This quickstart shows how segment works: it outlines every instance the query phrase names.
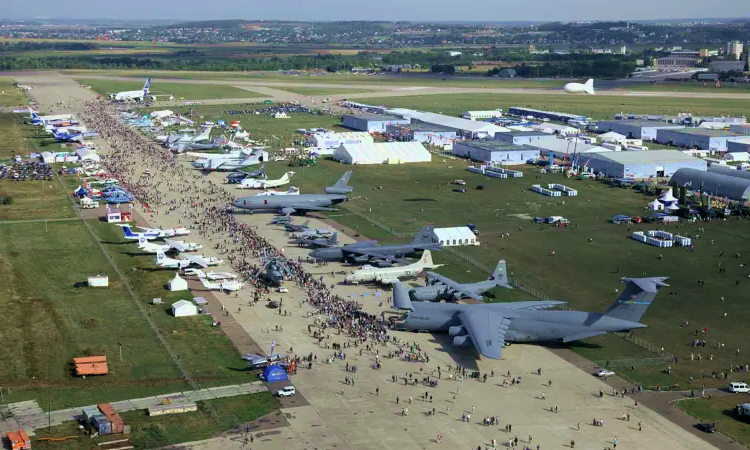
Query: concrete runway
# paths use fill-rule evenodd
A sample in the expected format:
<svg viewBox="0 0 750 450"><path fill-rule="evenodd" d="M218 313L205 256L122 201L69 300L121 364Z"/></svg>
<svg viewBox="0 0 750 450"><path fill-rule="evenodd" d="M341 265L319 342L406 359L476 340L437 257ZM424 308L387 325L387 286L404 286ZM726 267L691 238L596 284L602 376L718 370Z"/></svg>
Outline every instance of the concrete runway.
<svg viewBox="0 0 750 450"><path fill-rule="evenodd" d="M337 359L327 365L324 360L333 353L325 344L345 342L343 338L333 335L320 346L306 331L316 316L308 316L309 308L303 303L306 293L295 285L288 284L290 293L271 295L282 298L292 316L281 316L261 303L253 307L247 306L253 292L245 289L237 297L217 293L234 320L263 348L268 348L275 339L277 351L291 349L298 355L317 354L317 361L312 370L301 369L292 381L310 405L281 409L290 426L263 432L255 437L252 449L368 449L483 448L495 438L500 446L508 446L508 439L519 437L519 444L546 449L568 446L573 439L577 448L592 449L611 448L616 437L619 448L642 450L707 450L715 447L642 405L635 407L635 398L612 396L612 389L599 379L567 362L542 346L516 345L504 349L503 360L476 359L474 351L453 348L446 337L420 333L392 332L393 336L404 342L415 343L431 358L429 363L384 357L397 345L377 347L382 370L372 368L377 353L348 348L346 361ZM71 77L28 74L15 77L20 82L35 87L31 93L44 113L72 112L95 94L78 86ZM389 292L377 287L343 285L342 273L353 269L333 263L325 267L307 266L308 272L324 277L338 294L358 300L366 311L378 314L388 310ZM263 235L290 257L304 256L309 251L287 244L288 236L278 227L268 225L269 214L241 215L237 219L262 231ZM237 434L179 446L184 448L225 450L247 448ZM495 373L486 383L475 380L446 379L449 366L458 364L467 368L475 367L483 373ZM161 211L156 215L148 214L148 220L161 227L190 226L178 211L168 215ZM185 189L196 189L221 181L223 175L215 173L205 177L192 177ZM443 369L437 387L405 385L405 377L436 379L438 365ZM203 236L193 233L190 240L212 249L227 237L219 235ZM501 386L507 372L523 381L511 388ZM499 425L484 426L481 419L490 415L499 417ZM105 159L108 151L102 139L94 139ZM347 362L359 366L356 375L344 370ZM604 420L604 427L590 425L593 418ZM346 376L356 378L354 386L343 383ZM512 433L502 431L507 423L512 425ZM344 244L353 240L339 233ZM462 421L461 414L471 414L470 420ZM443 443L436 443L437 434L443 434ZM311 226L325 226L313 218ZM248 195L230 186L224 186L229 190ZM409 415L402 415L403 408L409 408ZM558 414L550 410L554 405L559 408ZM621 418L630 413L630 422ZM638 431L638 422L642 422L643 431ZM543 375L535 375L540 367ZM426 414L434 408L435 415ZM421 398L427 392L428 400Z"/></svg>

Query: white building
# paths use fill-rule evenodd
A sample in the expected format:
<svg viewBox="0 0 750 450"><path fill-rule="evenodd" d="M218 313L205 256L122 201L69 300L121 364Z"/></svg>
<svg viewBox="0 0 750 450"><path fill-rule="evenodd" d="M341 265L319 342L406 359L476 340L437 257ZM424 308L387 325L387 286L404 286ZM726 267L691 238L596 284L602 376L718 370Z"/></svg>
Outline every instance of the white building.
<svg viewBox="0 0 750 450"><path fill-rule="evenodd" d="M730 41L727 45L727 50L726 55L738 60L740 59L743 52L743 48L744 46L742 42L738 41Z"/></svg>
<svg viewBox="0 0 750 450"><path fill-rule="evenodd" d="M335 160L348 164L396 164L422 162L427 162L431 161L431 155L420 142L389 142L383 143L343 144L336 149L333 155Z"/></svg>
<svg viewBox="0 0 750 450"><path fill-rule="evenodd" d="M459 135L471 138L477 138L494 137L495 133L506 132L510 129L498 126L490 123L449 116L447 115L399 108L397 109L388 110L389 113L396 114L410 119L414 122L419 122L427 124L436 125L456 131Z"/></svg>
<svg viewBox="0 0 750 450"><path fill-rule="evenodd" d="M543 123L531 126L532 129L544 132L551 134L556 134L564 136L572 136L577 135L583 133L578 129L570 126L557 124L553 123Z"/></svg>
<svg viewBox="0 0 750 450"><path fill-rule="evenodd" d="M273 114L273 118L278 119L285 119L290 117L284 112L277 112Z"/></svg>
<svg viewBox="0 0 750 450"><path fill-rule="evenodd" d="M600 135L599 134L599 138L604 142L608 142L618 144L623 144L626 140L626 136L622 134L611 131Z"/></svg>
<svg viewBox="0 0 750 450"><path fill-rule="evenodd" d="M446 247L469 245L480 245L480 243L477 239L476 235L467 227L452 227L450 228L435 228L434 233L440 244Z"/></svg>
<svg viewBox="0 0 750 450"><path fill-rule="evenodd" d="M99 276L101 275L98 275L94 276L90 276L87 281L89 286L92 287L108 287L108 277L107 275Z"/></svg>
<svg viewBox="0 0 750 450"><path fill-rule="evenodd" d="M498 118L502 117L502 110L490 110L488 111L467 111L461 114L462 118L476 121L477 120L483 120L491 118Z"/></svg>
<svg viewBox="0 0 750 450"><path fill-rule="evenodd" d="M312 136L310 140L315 152L319 154L328 155L333 154L335 150L343 144L373 144L373 136L366 132L346 132L340 133L328 132L326 133L317 133Z"/></svg>
<svg viewBox="0 0 750 450"><path fill-rule="evenodd" d="M175 273L175 277L169 281L168 285L169 291L181 291L188 290L188 285L187 281L181 278L178 273Z"/></svg>
<svg viewBox="0 0 750 450"><path fill-rule="evenodd" d="M180 300L172 304L172 313L174 317L182 317L193 316L198 314L198 310L196 305L189 301L185 300Z"/></svg>
<svg viewBox="0 0 750 450"><path fill-rule="evenodd" d="M81 162L86 161L100 162L101 158L95 151L84 147L85 148L80 148L76 150L76 154Z"/></svg>

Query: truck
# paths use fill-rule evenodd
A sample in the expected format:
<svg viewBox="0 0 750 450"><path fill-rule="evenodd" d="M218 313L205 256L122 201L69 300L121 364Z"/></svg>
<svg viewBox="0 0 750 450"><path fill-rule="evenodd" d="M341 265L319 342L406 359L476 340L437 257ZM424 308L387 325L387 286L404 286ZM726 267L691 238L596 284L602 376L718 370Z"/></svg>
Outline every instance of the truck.
<svg viewBox="0 0 750 450"><path fill-rule="evenodd" d="M468 223L467 226L472 232L474 235L478 236L480 233L479 229L477 228L475 224L471 223Z"/></svg>
<svg viewBox="0 0 750 450"><path fill-rule="evenodd" d="M746 419L746 420L750 418L750 403L746 403L742 404L737 404L734 410L734 415L738 418L742 418Z"/></svg>
<svg viewBox="0 0 750 450"><path fill-rule="evenodd" d="M566 225L570 223L568 219L561 216L551 216L546 218L544 223L553 224L564 224Z"/></svg>
<svg viewBox="0 0 750 450"><path fill-rule="evenodd" d="M87 197L82 197L79 202L81 210L82 209L92 209L99 208L99 202L91 199Z"/></svg>

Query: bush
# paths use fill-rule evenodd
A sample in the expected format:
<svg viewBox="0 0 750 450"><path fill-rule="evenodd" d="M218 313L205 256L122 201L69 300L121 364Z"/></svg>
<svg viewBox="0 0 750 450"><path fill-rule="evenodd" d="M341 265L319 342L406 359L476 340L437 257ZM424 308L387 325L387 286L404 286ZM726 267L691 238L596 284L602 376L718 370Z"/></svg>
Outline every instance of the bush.
<svg viewBox="0 0 750 450"><path fill-rule="evenodd" d="M0 204L5 205L12 205L14 202L14 198L10 196L6 196L8 197L0 197Z"/></svg>

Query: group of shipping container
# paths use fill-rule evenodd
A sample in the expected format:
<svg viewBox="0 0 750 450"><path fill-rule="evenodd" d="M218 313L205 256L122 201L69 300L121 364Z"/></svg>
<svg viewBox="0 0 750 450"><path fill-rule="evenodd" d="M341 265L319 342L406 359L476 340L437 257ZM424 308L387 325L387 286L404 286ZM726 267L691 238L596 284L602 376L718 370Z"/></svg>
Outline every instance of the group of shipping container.
<svg viewBox="0 0 750 450"><path fill-rule="evenodd" d="M107 403L97 405L97 407L88 407L83 409L83 417L84 423L93 427L101 435L128 433L130 432L130 425L125 425L121 417L117 414L112 406Z"/></svg>

